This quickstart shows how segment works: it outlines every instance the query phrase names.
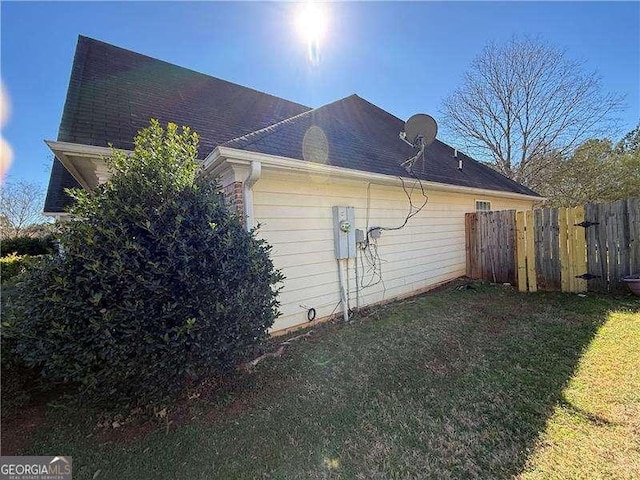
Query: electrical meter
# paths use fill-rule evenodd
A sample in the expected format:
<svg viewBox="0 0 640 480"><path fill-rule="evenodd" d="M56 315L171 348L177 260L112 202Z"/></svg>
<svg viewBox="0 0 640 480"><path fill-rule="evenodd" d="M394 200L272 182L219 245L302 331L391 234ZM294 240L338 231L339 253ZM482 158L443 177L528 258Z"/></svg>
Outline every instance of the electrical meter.
<svg viewBox="0 0 640 480"><path fill-rule="evenodd" d="M355 229L353 227L355 224L355 216L354 207L333 206L333 213L334 235L334 241L336 257L338 259L355 258L356 254Z"/></svg>

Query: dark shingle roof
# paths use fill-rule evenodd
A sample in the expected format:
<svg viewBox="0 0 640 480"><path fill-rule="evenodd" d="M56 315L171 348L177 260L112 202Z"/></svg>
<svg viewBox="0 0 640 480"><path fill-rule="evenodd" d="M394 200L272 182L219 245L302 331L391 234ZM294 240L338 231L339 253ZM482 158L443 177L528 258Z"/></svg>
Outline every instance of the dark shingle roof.
<svg viewBox="0 0 640 480"><path fill-rule="evenodd" d="M80 35L58 137L59 141L99 146L111 143L117 148L131 149L136 132L148 124L150 118L189 126L201 136L199 154L202 159L218 145L308 161L321 161L330 165L397 176L408 176L400 163L414 154L414 150L398 138L398 133L403 130L404 122L391 114L355 95L313 110L301 105L95 40ZM458 171L451 147L437 140L426 149L426 164L417 161L413 171L421 178L441 183L532 195L536 193L459 152L464 162L464 170ZM71 200L64 192L65 188L79 186L58 159L54 160L45 206L45 212L62 212Z"/></svg>
<svg viewBox="0 0 640 480"><path fill-rule="evenodd" d="M352 95L338 101L303 113L256 132L226 142L224 146L261 153L325 163L329 165L398 176L407 176L407 172L400 163L416 154L414 149L399 139L398 135L404 128L403 121L356 95ZM463 160L463 170L459 171L453 148L436 139L425 151L426 164L421 158L414 166L414 174L423 179L440 183L533 195L538 195L528 188L511 180L483 164L459 152L458 156Z"/></svg>
<svg viewBox="0 0 640 480"><path fill-rule="evenodd" d="M111 142L116 148L131 149L137 131L148 125L150 118L157 118L162 123L171 122L189 126L200 135L199 155L203 158L219 144L306 111L308 107L248 88L92 39L79 36L67 96L58 136L60 141L105 147ZM62 212L71 199L63 193L66 187L78 187L77 183L60 162L55 158L45 204L45 212Z"/></svg>

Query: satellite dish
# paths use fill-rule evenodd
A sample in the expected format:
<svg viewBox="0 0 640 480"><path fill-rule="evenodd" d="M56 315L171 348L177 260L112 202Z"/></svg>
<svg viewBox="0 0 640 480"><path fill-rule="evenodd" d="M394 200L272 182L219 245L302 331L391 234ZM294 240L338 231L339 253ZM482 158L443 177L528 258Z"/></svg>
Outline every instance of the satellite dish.
<svg viewBox="0 0 640 480"><path fill-rule="evenodd" d="M425 114L415 114L406 121L405 125L404 138L416 148L423 148L429 146L435 140L438 128L435 119L429 115Z"/></svg>

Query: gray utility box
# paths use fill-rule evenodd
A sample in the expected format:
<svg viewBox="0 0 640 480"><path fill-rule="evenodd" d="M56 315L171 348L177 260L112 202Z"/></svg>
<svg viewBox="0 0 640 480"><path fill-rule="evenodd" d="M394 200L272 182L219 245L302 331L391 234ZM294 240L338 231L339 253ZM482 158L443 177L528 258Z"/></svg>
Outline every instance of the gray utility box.
<svg viewBox="0 0 640 480"><path fill-rule="evenodd" d="M355 216L354 207L333 206L333 211L334 241L336 257L338 259L356 258L355 226Z"/></svg>

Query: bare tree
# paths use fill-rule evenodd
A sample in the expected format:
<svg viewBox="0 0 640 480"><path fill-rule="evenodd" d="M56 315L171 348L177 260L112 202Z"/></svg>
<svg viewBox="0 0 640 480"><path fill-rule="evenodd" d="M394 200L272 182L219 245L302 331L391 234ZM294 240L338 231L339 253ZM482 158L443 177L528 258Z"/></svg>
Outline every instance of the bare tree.
<svg viewBox="0 0 640 480"><path fill-rule="evenodd" d="M506 176L535 188L537 174L545 165L544 159L554 159L569 152L587 138L605 134L612 125L614 113L623 106L623 96L603 92L598 74L586 72L583 64L567 58L565 52L537 39L514 37L504 45L489 44L473 62L461 86L445 99L443 107L444 125L455 135L465 142L467 147L481 158L490 158L495 168Z"/></svg>
<svg viewBox="0 0 640 480"><path fill-rule="evenodd" d="M44 196L42 187L38 184L25 181L19 181L15 182L8 182L2 185L0 195L0 215L2 227L1 235L4 238L23 234L28 227L34 224L47 222L49 220L42 214Z"/></svg>

